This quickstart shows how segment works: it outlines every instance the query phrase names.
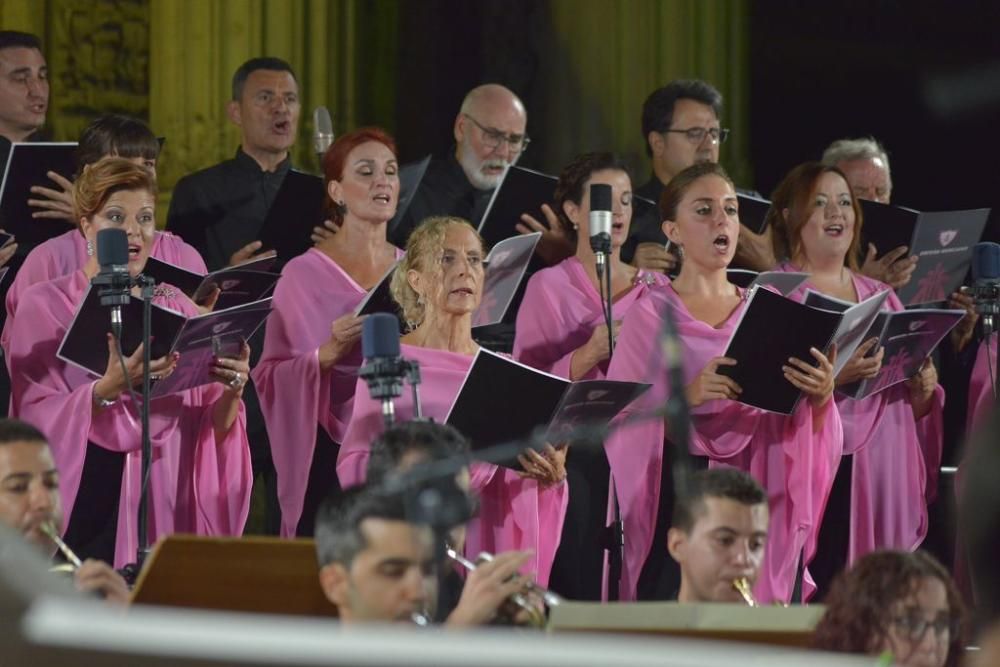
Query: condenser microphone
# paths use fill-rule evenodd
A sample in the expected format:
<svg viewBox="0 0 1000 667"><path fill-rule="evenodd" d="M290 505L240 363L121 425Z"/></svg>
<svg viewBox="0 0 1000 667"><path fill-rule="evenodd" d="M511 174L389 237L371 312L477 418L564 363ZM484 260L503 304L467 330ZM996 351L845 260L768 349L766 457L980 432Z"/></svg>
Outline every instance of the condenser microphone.
<svg viewBox="0 0 1000 667"><path fill-rule="evenodd" d="M364 322L362 329L362 354L365 362L358 373L366 381L372 400L381 401L383 420L387 428L393 425L395 421L394 400L403 393L403 381L407 371L407 365L401 357L400 346L400 327L398 318L394 315L386 313L371 314Z"/></svg>
<svg viewBox="0 0 1000 667"><path fill-rule="evenodd" d="M122 328L121 306L130 303L130 290L133 282L129 272L128 263L129 259L128 238L126 232L121 229L102 229L97 234L97 256L100 269L97 275L92 279L91 284L97 286L101 306L111 306L111 319L112 333L120 340Z"/></svg>
<svg viewBox="0 0 1000 667"><path fill-rule="evenodd" d="M612 190L609 184L590 184L589 236L591 248L596 255L598 277L602 275L611 249L612 213Z"/></svg>
<svg viewBox="0 0 1000 667"><path fill-rule="evenodd" d="M328 109L324 106L319 106L314 111L313 118L314 124L313 141L314 149L321 161L327 150L335 139L331 116Z"/></svg>
<svg viewBox="0 0 1000 667"><path fill-rule="evenodd" d="M976 311L980 314L984 335L988 336L995 330L996 318L1000 313L1000 244L989 242L980 242L973 246L971 269L973 282L972 286L963 290L972 296L975 302Z"/></svg>

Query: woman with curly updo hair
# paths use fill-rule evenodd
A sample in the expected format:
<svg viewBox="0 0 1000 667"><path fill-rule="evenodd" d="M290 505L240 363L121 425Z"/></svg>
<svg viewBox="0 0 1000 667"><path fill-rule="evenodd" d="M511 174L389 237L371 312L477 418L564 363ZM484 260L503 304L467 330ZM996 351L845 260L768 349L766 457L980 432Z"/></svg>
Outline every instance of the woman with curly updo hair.
<svg viewBox="0 0 1000 667"><path fill-rule="evenodd" d="M611 152L581 154L563 169L555 189L553 206L542 206L550 227L561 225L576 245L575 254L556 265L539 271L529 281L517 317L514 358L533 367L573 380L604 379L611 354L608 334L589 236L590 185L605 184L612 188L611 252L607 264L611 271L613 332L616 336L623 316L638 300L669 282L664 274L637 269L620 260L621 246L627 239L633 214L631 178L623 163ZM605 552L602 538L605 524L610 470L603 448L571 448L566 469L573 489L553 581L552 588L572 599L601 599L601 575Z"/></svg>
<svg viewBox="0 0 1000 667"><path fill-rule="evenodd" d="M964 605L953 581L943 566L927 552L877 551L862 558L850 569L837 577L826 600L827 610L814 631L814 647L829 651L875 655L890 652L896 664L911 667L952 667L959 664L964 645L965 615Z"/></svg>
<svg viewBox="0 0 1000 667"><path fill-rule="evenodd" d="M142 494L140 459L142 436L138 418L139 406L131 399L131 390L142 381L142 346L119 364L111 332L91 344L108 349L108 366L100 378L57 357L60 345L99 268L95 251L100 230L122 230L128 238L128 271L133 278L142 272L154 243L156 186L152 172L126 159L111 156L86 167L74 186L74 210L89 253L84 267L67 275L30 286L23 296L10 338L9 368L12 381L12 415L39 426L48 438L59 473L62 504L66 509L62 537L79 555L113 562L116 568L135 561L137 545L136 511ZM215 535L241 535L249 508L251 471L242 395L248 373L249 347L244 344L237 359L218 359L211 368L213 383L159 397L149 405L153 461L148 482L150 491L149 542L175 532ZM199 315L198 307L181 292L167 285L158 285L152 302L189 317ZM174 354L152 360L150 370L154 379L171 375L181 356Z"/></svg>
<svg viewBox="0 0 1000 667"><path fill-rule="evenodd" d="M402 337L402 356L420 364L422 409L425 416L444 422L479 348L472 338L472 316L482 298L485 251L481 237L467 221L452 217L437 217L424 220L409 237L405 256L394 272L391 288L392 296L399 304L411 331ZM471 467L471 488L480 495L480 515L469 524L465 553L474 559L482 551L533 550L523 567L525 572L535 572L542 585L547 583L564 516L568 492L565 480L565 451L548 447L543 454L528 449L519 457L524 473L490 464L474 463ZM372 400L364 380L358 380L352 417L338 458L337 473L344 488L364 482L371 442L383 429L380 401ZM411 395L406 393L394 402L397 419L408 420L414 415ZM496 401L513 400L517 397L496 396Z"/></svg>

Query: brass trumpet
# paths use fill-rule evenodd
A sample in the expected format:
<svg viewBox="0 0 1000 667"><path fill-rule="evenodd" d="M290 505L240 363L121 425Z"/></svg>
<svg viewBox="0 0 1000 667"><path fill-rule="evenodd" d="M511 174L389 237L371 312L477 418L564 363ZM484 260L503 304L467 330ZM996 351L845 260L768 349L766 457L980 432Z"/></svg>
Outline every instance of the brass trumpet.
<svg viewBox="0 0 1000 667"><path fill-rule="evenodd" d="M514 617L523 611L527 616L527 624L532 627L542 628L546 625L548 609L561 603L563 599L558 595L533 583L528 583L525 589L529 596L537 597L542 604L537 604L522 593L515 593L508 598L508 606L514 608L505 612L501 609L501 618L513 624ZM469 560L449 546L446 553L449 558L471 572L477 568L479 564ZM491 562L495 557L491 554L484 552L477 557L477 562Z"/></svg>
<svg viewBox="0 0 1000 667"><path fill-rule="evenodd" d="M734 579L732 583L733 588L739 593L748 606L757 608L758 604L753 596L750 584L746 577L739 577L741 578Z"/></svg>

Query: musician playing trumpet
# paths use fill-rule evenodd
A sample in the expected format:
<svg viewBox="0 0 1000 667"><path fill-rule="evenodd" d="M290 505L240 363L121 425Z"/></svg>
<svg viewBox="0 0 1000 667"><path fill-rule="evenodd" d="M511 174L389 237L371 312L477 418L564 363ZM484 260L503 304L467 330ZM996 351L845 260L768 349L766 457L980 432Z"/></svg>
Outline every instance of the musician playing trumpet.
<svg viewBox="0 0 1000 667"><path fill-rule="evenodd" d="M20 420L0 419L0 522L17 531L29 542L48 555L54 552L63 521L59 490L59 478L48 443L43 434L33 426ZM96 594L113 603L126 604L129 600L129 590L123 578L105 562L94 559L87 559L78 565L70 563L76 588L83 593ZM72 561L72 552L62 554Z"/></svg>
<svg viewBox="0 0 1000 667"><path fill-rule="evenodd" d="M667 544L670 555L680 565L680 584L677 601L683 603L723 602L743 602L756 607L751 590L758 578L766 547L769 517L766 492L751 476L739 470L727 468L714 468L696 473L687 482L687 488L675 501L672 525L668 532Z"/></svg>

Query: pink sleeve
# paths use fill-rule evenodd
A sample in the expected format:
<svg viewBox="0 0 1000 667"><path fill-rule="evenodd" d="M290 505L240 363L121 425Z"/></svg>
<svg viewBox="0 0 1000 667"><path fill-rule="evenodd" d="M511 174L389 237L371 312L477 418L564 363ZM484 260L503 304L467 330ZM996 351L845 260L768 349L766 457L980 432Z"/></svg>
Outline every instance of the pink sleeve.
<svg viewBox="0 0 1000 667"><path fill-rule="evenodd" d="M259 398L271 444L272 457L277 475L278 496L282 514L281 533L283 537L293 537L301 515L309 473L314 453L322 394L321 387L321 372L316 349L304 349L301 340L304 328L316 324L303 321L300 315L302 311L295 299L294 286L284 278L278 284L273 302L273 310L267 321L262 357L251 373Z"/></svg>
<svg viewBox="0 0 1000 667"><path fill-rule="evenodd" d="M237 419L222 440L217 439L214 431L212 414L215 401L221 396L223 389L216 384L193 390L205 404L196 437L193 485L197 508L196 534L238 536L242 534L248 515L253 478L251 468L249 443L246 433L246 420L245 407L241 401Z"/></svg>
<svg viewBox="0 0 1000 667"><path fill-rule="evenodd" d="M995 376L998 367L997 352L997 334L993 334L989 340L980 343L970 380L968 413L967 414L967 433L972 434L976 428L980 424L991 407L995 404L994 389L996 385Z"/></svg>
<svg viewBox="0 0 1000 667"><path fill-rule="evenodd" d="M557 337L566 338L566 323L555 317L559 310L556 304L549 298L551 286L542 279L547 273L539 273L531 278L526 289L524 298L518 310L513 355L515 359L533 367L565 378L570 379L571 363L576 347L563 355L560 350L566 343Z"/></svg>
<svg viewBox="0 0 1000 667"><path fill-rule="evenodd" d="M781 444L785 460L784 483L790 508L786 511L783 543L777 539L776 531L770 530L768 549L776 551L781 557L767 559L771 571L760 578L770 590L760 589L763 599L790 601L799 552L803 552L804 562L807 566L816 553L819 531L829 495L843 452L843 427L833 397L817 413L814 407L805 397L793 415L784 419L786 436ZM804 599L808 599L815 590L815 585L807 572L803 587ZM775 495L773 484L768 480L767 486L770 498Z"/></svg>
<svg viewBox="0 0 1000 667"><path fill-rule="evenodd" d="M190 271L204 275L208 272L205 262L198 251L179 237L167 231L159 231L157 235L157 245L153 253L155 257Z"/></svg>
<svg viewBox="0 0 1000 667"><path fill-rule="evenodd" d="M928 505L934 501L937 495L939 473L943 452L943 409L945 401L945 393L943 387L938 383L931 399L931 406L929 412L920 419L915 422L917 436L924 459L926 470L926 486L925 497Z"/></svg>
<svg viewBox="0 0 1000 667"><path fill-rule="evenodd" d="M487 484L480 489L480 506L478 518L467 525L466 557L474 558L484 551L496 554L504 551L531 549L535 552L522 568L522 573L534 572L539 585L547 586L555 554L560 540L569 494L568 486L565 482L543 489L533 480L523 479L514 470L499 468L500 474L493 475Z"/></svg>
<svg viewBox="0 0 1000 667"><path fill-rule="evenodd" d="M666 389L663 383L655 383L649 390L620 413L605 446L616 488L625 532L629 537L626 541L620 595L623 601L634 600L640 572L651 544L656 522L663 457L664 423L662 418L636 418L653 410L665 399ZM619 338L609 366L608 380L642 381L651 376L651 364L656 377L664 376L661 362L650 360L651 342L648 325L658 315L648 300L633 307L625 317Z"/></svg>

